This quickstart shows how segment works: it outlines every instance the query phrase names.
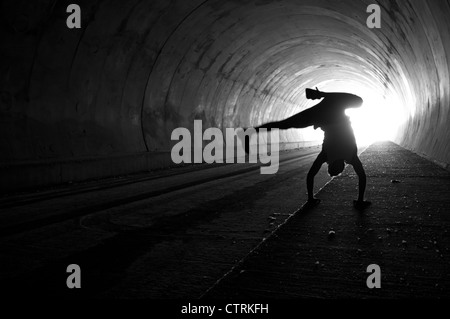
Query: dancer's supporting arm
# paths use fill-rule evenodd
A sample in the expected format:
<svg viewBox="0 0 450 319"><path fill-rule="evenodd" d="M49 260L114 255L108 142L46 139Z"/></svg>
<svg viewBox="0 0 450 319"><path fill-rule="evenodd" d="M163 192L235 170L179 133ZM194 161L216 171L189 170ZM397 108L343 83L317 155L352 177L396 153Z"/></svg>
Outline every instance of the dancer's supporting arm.
<svg viewBox="0 0 450 319"><path fill-rule="evenodd" d="M362 210L366 208L371 205L371 202L367 201L364 200L365 193L366 187L366 174L362 164L358 156L356 154L351 163L351 164L354 168L354 169L358 176L359 180L359 193L358 200L354 202L355 207L360 210Z"/></svg>
<svg viewBox="0 0 450 319"><path fill-rule="evenodd" d="M307 175L307 182L308 202L317 205L318 201L314 196L314 179L317 174L320 170L322 166L326 161L326 156L324 152L320 152L318 156L314 162Z"/></svg>
<svg viewBox="0 0 450 319"><path fill-rule="evenodd" d="M364 197L366 186L366 175L364 169L360 160L358 156L355 156L354 160L352 161L352 165L359 178L359 194L358 199L359 203L364 201Z"/></svg>

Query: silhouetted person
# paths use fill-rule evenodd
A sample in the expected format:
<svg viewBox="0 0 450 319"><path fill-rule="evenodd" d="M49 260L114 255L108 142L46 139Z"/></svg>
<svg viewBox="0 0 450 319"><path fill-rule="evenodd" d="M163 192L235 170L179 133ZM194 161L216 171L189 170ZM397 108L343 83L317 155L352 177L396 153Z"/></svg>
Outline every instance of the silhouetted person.
<svg viewBox="0 0 450 319"><path fill-rule="evenodd" d="M312 100L323 99L320 103L285 120L277 122L268 123L255 128L257 131L262 128L269 129L275 128L280 129L303 128L314 126L315 129L320 128L325 132L322 150L314 162L307 176L308 205L314 206L320 203L320 199L314 198L313 187L314 189L314 177L319 171L322 165L327 161L329 175L333 177L341 174L345 167L345 163L352 165L359 178L359 198L353 202L356 208L361 209L368 207L371 203L364 200L366 184L366 175L363 166L357 154L357 145L349 117L345 113L345 109L350 108L357 108L361 106L363 102L362 98L352 94L344 93L327 93L317 90L306 89L306 98Z"/></svg>

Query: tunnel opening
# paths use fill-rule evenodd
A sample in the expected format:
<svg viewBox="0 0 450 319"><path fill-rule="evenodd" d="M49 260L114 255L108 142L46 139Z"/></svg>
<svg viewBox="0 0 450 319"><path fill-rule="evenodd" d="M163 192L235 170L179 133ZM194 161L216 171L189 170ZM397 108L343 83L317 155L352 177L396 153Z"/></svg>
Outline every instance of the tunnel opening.
<svg viewBox="0 0 450 319"><path fill-rule="evenodd" d="M206 121L207 125L220 127L255 126L266 122L284 119L315 104L304 98L304 90L309 87L318 87L322 90L355 93L363 96L365 103L361 111L349 111L359 144L366 145L378 140L396 140L401 132L401 125L407 122L407 112L414 116L415 103L411 94L411 84L406 76L405 61L399 62L400 56L393 54L402 50L394 47L388 35L367 28L364 19L356 19L345 14L345 9L313 6L307 2L299 4L287 1L278 7L275 3L266 4L274 10L267 14L267 7L249 4L231 9L226 14L237 18L238 22L228 25L221 14L217 13L218 19L211 24L212 28L205 28L199 39L210 39L205 43L195 44L179 59L179 63L168 89L165 102L176 96L177 100L169 104L188 110L195 108L194 113L180 118L199 119ZM281 131L281 141L288 149L290 143L293 147L320 144L323 134L312 129ZM187 77L195 82L197 75L188 61L198 59L195 63L203 72L199 86L193 90L192 84L185 83ZM262 26L257 34L253 31L258 25ZM389 46L386 53L383 41L388 42ZM200 46L203 50L196 56L195 51ZM192 103L192 107L185 107L185 103ZM191 122L185 122L185 126L190 126ZM151 139L150 144L159 143Z"/></svg>
<svg viewBox="0 0 450 319"><path fill-rule="evenodd" d="M171 132L180 126L193 130L194 120L202 120L205 128L249 127L286 118L313 105L304 95L305 89L317 87L325 91L342 91L361 95L365 102L361 110L349 111L359 144L367 144L380 139L389 139L447 168L450 161L448 117L450 112L448 55L450 36L446 31L449 3L440 1L374 1L383 8L381 29L371 29L366 25L368 1L285 0L281 1L135 1L125 3L98 1L94 4L80 4L83 10L81 30L71 30L65 27L66 2L58 2L53 7L46 4L6 3L2 12L15 12L2 20L7 27L0 30L6 44L2 60L2 87L1 112L3 120L0 159L5 178L1 188L8 189L28 185L43 185L117 175L170 166ZM310 129L281 131L282 149L320 145L322 138L321 132Z"/></svg>

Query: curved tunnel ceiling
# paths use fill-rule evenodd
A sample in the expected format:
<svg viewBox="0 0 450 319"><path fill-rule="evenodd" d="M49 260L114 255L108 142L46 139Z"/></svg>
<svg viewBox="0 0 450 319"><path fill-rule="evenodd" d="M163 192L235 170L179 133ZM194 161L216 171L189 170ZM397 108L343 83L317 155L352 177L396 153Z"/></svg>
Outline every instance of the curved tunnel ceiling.
<svg viewBox="0 0 450 319"><path fill-rule="evenodd" d="M134 0L130 1L78 1L82 11L82 29L70 30L65 27L67 1L9 1L2 4L2 34L6 46L2 49L1 68L1 162L104 156L119 154L170 150L170 134L175 127L193 127L193 119L203 119L204 127L211 126L222 128L255 125L293 115L310 105L304 95L305 88L316 86L323 90L344 90L358 94L360 90L397 102L388 106L405 116L394 141L445 165L450 163L449 93L450 5L448 1L397 1L265 0L255 1L195 0L161 1ZM369 29L366 24L368 4L377 3L382 9L382 29ZM309 139L302 130L283 132L282 140L286 142Z"/></svg>

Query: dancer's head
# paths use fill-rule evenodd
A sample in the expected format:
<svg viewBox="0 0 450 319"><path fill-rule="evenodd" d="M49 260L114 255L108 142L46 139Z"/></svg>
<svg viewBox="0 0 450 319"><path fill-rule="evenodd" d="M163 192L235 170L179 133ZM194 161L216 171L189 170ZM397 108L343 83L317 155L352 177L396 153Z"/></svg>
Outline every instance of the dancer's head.
<svg viewBox="0 0 450 319"><path fill-rule="evenodd" d="M336 160L328 165L328 172L331 177L337 176L341 174L343 171L345 167L345 165L344 160Z"/></svg>

